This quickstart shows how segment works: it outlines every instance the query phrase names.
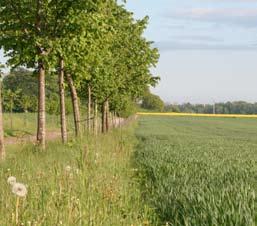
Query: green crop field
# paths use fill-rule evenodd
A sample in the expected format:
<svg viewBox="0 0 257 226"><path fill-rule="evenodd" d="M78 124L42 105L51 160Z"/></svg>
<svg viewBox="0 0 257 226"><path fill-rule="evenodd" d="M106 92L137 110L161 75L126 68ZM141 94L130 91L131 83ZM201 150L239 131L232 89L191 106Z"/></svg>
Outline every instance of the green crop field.
<svg viewBox="0 0 257 226"><path fill-rule="evenodd" d="M144 202L152 208L158 217L158 221L152 225L193 226L250 226L257 225L257 207L256 203L257 179L257 119L243 119L172 117L145 116L139 118L139 127L136 133L139 140L133 160L138 168L138 175L141 181L141 188Z"/></svg>

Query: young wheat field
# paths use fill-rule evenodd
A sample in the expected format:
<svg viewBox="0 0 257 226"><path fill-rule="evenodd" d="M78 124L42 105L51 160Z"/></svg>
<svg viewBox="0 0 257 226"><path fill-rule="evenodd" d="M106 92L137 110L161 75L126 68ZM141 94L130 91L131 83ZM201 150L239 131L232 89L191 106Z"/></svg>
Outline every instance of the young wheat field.
<svg viewBox="0 0 257 226"><path fill-rule="evenodd" d="M138 175L141 180L141 186L142 194L146 204L153 208L158 216L158 221L152 224L157 225L188 226L253 226L257 224L257 207L256 203L257 179L257 119L223 118L204 118L157 116L140 116L139 127L136 133L139 140L134 159L139 171Z"/></svg>

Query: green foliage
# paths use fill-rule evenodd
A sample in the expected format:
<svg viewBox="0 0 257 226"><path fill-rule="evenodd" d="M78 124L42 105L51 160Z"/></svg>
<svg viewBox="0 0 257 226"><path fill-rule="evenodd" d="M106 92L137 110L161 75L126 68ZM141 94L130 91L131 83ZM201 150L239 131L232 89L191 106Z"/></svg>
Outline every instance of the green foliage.
<svg viewBox="0 0 257 226"><path fill-rule="evenodd" d="M87 19L81 20L81 23L86 23L83 27L85 36L81 35L75 38L71 43L72 51L68 51L65 55L69 57L64 60L68 63L69 70L73 71L73 75L80 90L81 95L86 98L87 96L87 85L91 86L94 100L101 104L107 99L114 102L111 106L117 106L117 100L121 100L120 95L124 98L125 103L129 98L131 102L136 98L141 96L145 88L149 85L155 85L158 79L157 77L152 77L149 69L157 63L159 55L157 49L152 48L152 43L143 38L143 33L148 21L147 17L136 22L133 18L131 13L124 9L124 7L118 5L113 1L108 1L100 6L99 10L91 13ZM74 61L76 59L75 67L69 63ZM83 73L77 66L78 61ZM79 50L79 55L75 50ZM120 109L112 109L117 111Z"/></svg>
<svg viewBox="0 0 257 226"><path fill-rule="evenodd" d="M115 98L111 99L111 103L110 110L116 112L119 117L127 118L132 115L133 115L137 112L138 108L134 100L133 102L129 97L125 96L121 96L119 97L113 97Z"/></svg>
<svg viewBox="0 0 257 226"><path fill-rule="evenodd" d="M140 126L137 132L140 142L134 158L136 166L139 168L139 174L142 184L142 192L145 198L145 202L155 209L160 221L158 225L187 226L203 225L210 226L251 226L257 223L256 193L257 189L256 179L257 173L256 166L257 156L255 151L257 147L256 134L257 136L257 121L254 119L240 119L169 117L142 117L140 120Z"/></svg>
<svg viewBox="0 0 257 226"><path fill-rule="evenodd" d="M142 102L141 107L148 110L152 110L162 112L164 109L164 105L165 107L164 103L159 96L155 95L151 93L149 92L151 91L147 91L144 95L142 99Z"/></svg>

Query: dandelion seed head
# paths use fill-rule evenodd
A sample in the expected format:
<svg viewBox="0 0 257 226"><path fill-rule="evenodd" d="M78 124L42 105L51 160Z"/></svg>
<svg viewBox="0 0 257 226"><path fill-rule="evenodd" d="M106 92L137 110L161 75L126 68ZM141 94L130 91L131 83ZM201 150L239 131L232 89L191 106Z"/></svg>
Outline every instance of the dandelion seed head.
<svg viewBox="0 0 257 226"><path fill-rule="evenodd" d="M16 195L20 197L25 197L27 194L27 189L25 185L21 183L15 183L12 188L12 192Z"/></svg>
<svg viewBox="0 0 257 226"><path fill-rule="evenodd" d="M67 165L65 168L66 173L67 172L70 172L71 170L71 166Z"/></svg>
<svg viewBox="0 0 257 226"><path fill-rule="evenodd" d="M16 177L12 176L10 176L9 178L8 176L7 183L10 184L12 187L16 182Z"/></svg>

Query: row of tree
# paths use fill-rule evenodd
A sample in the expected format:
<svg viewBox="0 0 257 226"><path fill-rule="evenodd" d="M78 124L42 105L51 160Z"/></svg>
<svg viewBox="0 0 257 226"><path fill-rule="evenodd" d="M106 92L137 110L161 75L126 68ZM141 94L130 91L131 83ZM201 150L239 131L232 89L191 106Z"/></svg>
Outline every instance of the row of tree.
<svg viewBox="0 0 257 226"><path fill-rule="evenodd" d="M124 6L119 4L114 0L29 0L0 0L0 47L3 48L8 59L8 65L12 67L21 66L32 69L37 73L38 95L38 106L37 141L41 148L45 150L46 116L46 77L58 77L60 116L63 143L67 141L65 86L69 87L72 103L76 136L80 136L81 132L80 99L87 99L88 120L92 118L92 112L94 112L94 119L97 120L98 105L101 107L102 127L103 133L108 130L108 111L121 112L125 108L129 108L134 101L139 99L146 88L157 83L159 77L153 77L150 70L157 63L159 55L158 50L152 47L152 43L145 39L143 35L148 20L147 16L141 20L134 20L132 13L127 11ZM5 156L2 137L3 133L0 128L0 151L1 159Z"/></svg>
<svg viewBox="0 0 257 226"><path fill-rule="evenodd" d="M165 106L164 111L169 112L173 112L194 113L199 113L214 114L212 113L221 114L257 114L257 103L250 103L243 101L237 101L233 102L220 103L210 104L192 104L188 103L180 104L169 104Z"/></svg>

